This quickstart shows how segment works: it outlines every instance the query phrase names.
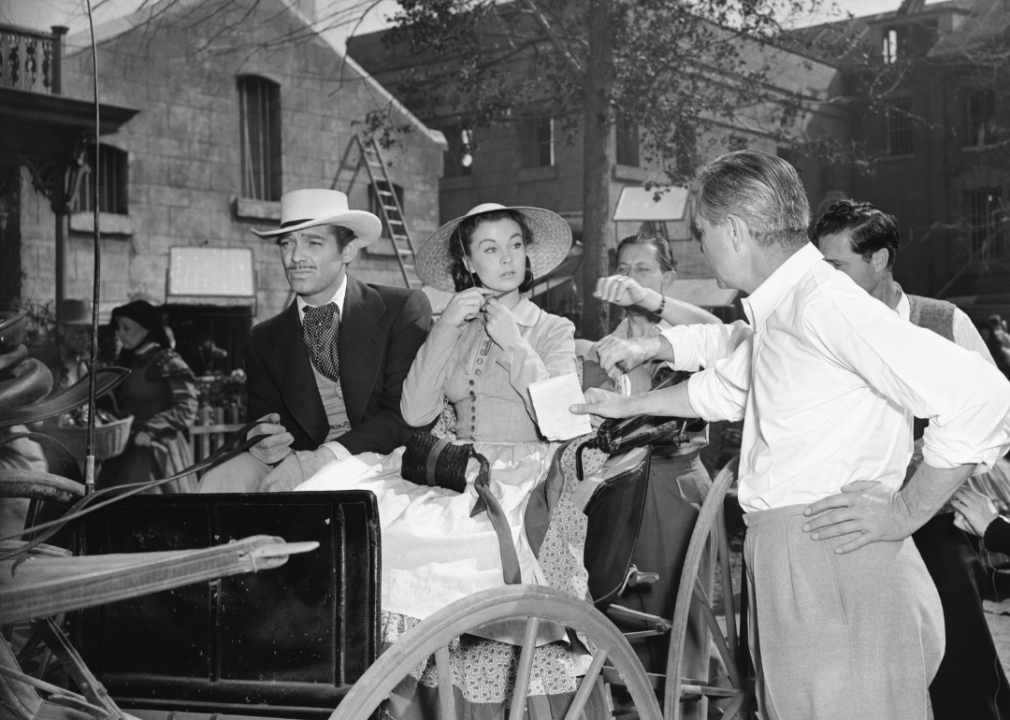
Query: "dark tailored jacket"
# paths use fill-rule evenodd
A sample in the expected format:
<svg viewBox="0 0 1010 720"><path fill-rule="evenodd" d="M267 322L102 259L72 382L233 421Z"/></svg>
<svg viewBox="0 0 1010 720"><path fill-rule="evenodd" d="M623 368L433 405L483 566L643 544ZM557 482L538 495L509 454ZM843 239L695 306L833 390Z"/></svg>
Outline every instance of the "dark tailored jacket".
<svg viewBox="0 0 1010 720"><path fill-rule="evenodd" d="M432 322L431 307L426 295L418 290L365 284L348 275L339 339L340 381L351 429L337 440L353 454L369 451L387 453L404 444L416 429L406 424L401 415L400 402L403 382L418 350L425 340ZM254 327L246 350L245 363L247 375L248 419L257 419L273 411L280 415L280 422L294 437L292 448L296 450L314 450L325 440L329 427L304 342L296 303L292 303L286 310Z"/></svg>

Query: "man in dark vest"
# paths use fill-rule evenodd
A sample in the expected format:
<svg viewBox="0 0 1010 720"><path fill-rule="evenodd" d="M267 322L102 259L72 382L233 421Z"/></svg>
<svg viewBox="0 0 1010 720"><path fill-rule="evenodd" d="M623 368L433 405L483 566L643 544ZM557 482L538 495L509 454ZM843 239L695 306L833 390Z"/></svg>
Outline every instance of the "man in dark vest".
<svg viewBox="0 0 1010 720"><path fill-rule="evenodd" d="M381 220L370 212L349 209L346 194L334 190L310 189L288 192L281 198L281 225L275 229L252 232L277 244L281 262L296 300L286 310L254 327L246 351L248 417L266 421L253 432L270 435L247 453L205 474L200 492L288 491L328 462L365 452L387 453L406 442L414 430L403 419L399 408L403 381L431 325L431 306L421 290L365 284L346 272L360 249L380 238Z"/></svg>
<svg viewBox="0 0 1010 720"><path fill-rule="evenodd" d="M949 504L912 535L914 541L936 585L944 611L946 651L929 691L935 719L1010 718L1010 690L983 613L978 583L984 575L978 558L963 531L955 527ZM900 238L895 218L868 204L844 200L831 205L814 226L812 241L819 247L826 261L852 278L860 287L914 324L930 330L992 362L992 357L970 319L953 304L940 300L905 294L892 275ZM926 421L915 420L916 449L906 479L922 459L921 440Z"/></svg>

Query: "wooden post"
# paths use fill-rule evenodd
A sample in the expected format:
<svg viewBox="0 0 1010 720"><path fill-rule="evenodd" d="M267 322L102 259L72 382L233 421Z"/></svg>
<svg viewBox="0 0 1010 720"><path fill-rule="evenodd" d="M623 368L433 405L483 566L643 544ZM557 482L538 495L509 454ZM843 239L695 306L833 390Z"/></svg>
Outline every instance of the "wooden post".
<svg viewBox="0 0 1010 720"><path fill-rule="evenodd" d="M57 95L62 94L62 53L63 37L68 33L68 27L56 25L51 27L52 33L52 74L51 93Z"/></svg>

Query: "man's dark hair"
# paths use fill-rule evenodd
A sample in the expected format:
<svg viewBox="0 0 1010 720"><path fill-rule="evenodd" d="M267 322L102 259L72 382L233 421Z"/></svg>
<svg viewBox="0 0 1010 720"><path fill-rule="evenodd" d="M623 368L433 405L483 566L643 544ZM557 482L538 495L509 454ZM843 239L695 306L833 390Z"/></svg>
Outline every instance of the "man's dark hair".
<svg viewBox="0 0 1010 720"><path fill-rule="evenodd" d="M823 237L847 231L851 232L851 248L868 262L874 253L885 248L888 253L888 268L892 267L901 242L896 219L868 203L843 200L831 205L817 221L811 233L811 240L816 246Z"/></svg>

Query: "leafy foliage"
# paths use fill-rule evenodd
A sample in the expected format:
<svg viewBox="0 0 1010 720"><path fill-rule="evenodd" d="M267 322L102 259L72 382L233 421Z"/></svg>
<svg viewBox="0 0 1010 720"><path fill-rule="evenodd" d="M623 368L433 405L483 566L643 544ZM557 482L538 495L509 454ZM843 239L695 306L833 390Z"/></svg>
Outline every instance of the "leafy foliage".
<svg viewBox="0 0 1010 720"><path fill-rule="evenodd" d="M802 99L773 88L772 65L778 56L764 51L782 36L781 19L805 9L818 0L612 0L613 83L602 90L610 101L609 123L622 123L639 128L646 160L663 167L672 182L687 180L716 143L727 146L725 132L705 133L708 128L753 126L758 115L762 131L788 140L794 137ZM404 0L385 41L388 49L411 57L400 90L423 117L449 118L462 127L473 128L550 114L570 134L580 128L586 93L600 89L585 71L590 45L587 31L589 3L576 0L516 0L505 4L487 0Z"/></svg>

